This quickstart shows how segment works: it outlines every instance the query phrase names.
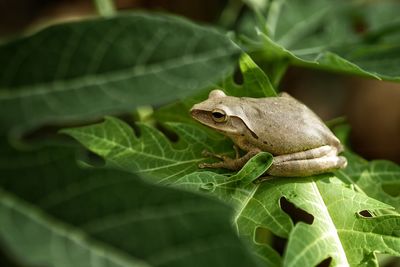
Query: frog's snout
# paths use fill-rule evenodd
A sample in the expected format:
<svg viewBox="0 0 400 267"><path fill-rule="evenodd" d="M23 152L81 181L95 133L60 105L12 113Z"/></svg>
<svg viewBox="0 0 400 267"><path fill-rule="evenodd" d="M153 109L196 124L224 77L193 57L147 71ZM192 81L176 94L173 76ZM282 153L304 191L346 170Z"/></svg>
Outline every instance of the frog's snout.
<svg viewBox="0 0 400 267"><path fill-rule="evenodd" d="M192 106L189 112L191 113L197 108L195 108L197 104L196 104Z"/></svg>
<svg viewBox="0 0 400 267"><path fill-rule="evenodd" d="M196 117L194 116L198 113L198 109L196 108L197 104L195 105L190 109L189 113L190 113L192 117Z"/></svg>
<svg viewBox="0 0 400 267"><path fill-rule="evenodd" d="M200 103L193 105L189 112L190 112L191 116L196 119L197 119L203 116L204 112L204 110L205 110L203 105L201 104L203 103Z"/></svg>

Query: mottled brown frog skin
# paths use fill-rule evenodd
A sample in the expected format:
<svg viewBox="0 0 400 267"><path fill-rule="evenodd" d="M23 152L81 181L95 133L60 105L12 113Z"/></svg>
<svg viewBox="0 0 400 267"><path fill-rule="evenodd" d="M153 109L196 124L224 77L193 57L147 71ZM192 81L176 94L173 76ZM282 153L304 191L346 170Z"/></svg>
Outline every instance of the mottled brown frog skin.
<svg viewBox="0 0 400 267"><path fill-rule="evenodd" d="M208 152L204 154L222 159L222 161L214 163L203 163L198 166L202 168L225 168L233 170L238 170L253 156L261 151L267 151L274 155L273 164L266 173L273 176L307 176L327 172L346 167L348 161L342 156L337 156L343 149L339 140L312 110L285 92L276 97L260 98L237 97L227 96L222 90L213 90L209 95L208 99L193 106L190 112L193 118L203 124L224 134L232 139L236 146L247 152L244 156L240 157L238 152L235 159L220 155L216 155Z"/></svg>

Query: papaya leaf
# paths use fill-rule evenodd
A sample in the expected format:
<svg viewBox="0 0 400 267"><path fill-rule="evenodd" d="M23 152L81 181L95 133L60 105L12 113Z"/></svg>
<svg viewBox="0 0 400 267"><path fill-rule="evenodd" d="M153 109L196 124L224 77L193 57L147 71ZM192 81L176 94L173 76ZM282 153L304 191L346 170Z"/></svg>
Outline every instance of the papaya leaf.
<svg viewBox="0 0 400 267"><path fill-rule="evenodd" d="M362 193L356 193L352 190L343 186L336 177L308 178L287 178L271 179L258 184L245 187L238 187L223 180L223 175L207 172L188 174L178 181L174 185L194 190L200 187L202 183L213 183L213 194L234 206L236 211L234 222L238 227L238 233L248 241L254 240L254 233L258 227L266 228L275 234L284 238L288 238L289 242L284 255L283 266L313 266L327 258L332 257L333 266L349 265L354 266L360 265L365 261L371 264L376 261L375 254L377 252L400 256L399 244L400 240L398 233L400 226L400 214L366 218L360 215L361 211L387 209L392 207L371 198ZM294 226L290 217L283 211L280 203L283 197L299 208L306 211L313 219L308 224L299 223ZM264 252L260 255L274 260L273 254ZM255 252L259 245L253 244ZM346 209L341 208L346 205ZM382 223L386 227L381 227ZM375 231L371 229L380 229Z"/></svg>
<svg viewBox="0 0 400 267"><path fill-rule="evenodd" d="M399 243L400 245L400 237L397 232L400 228L400 215L371 217L363 217L360 213L366 210L376 210L390 208L390 206L344 187L333 178L333 182L324 179L309 181L298 181L287 184L282 180L282 185L277 185L277 190L293 192L284 196L288 201L312 215L314 219L311 223L298 223L290 234L287 248L284 258L284 266L313 266L327 258L332 257L332 266L355 266L372 264L376 262L375 253L385 253L400 256Z"/></svg>
<svg viewBox="0 0 400 267"><path fill-rule="evenodd" d="M336 176L346 184L351 187L356 191L367 195L383 202L389 204L395 208L397 212L400 212L400 166L388 160L379 160L367 161L347 148L343 154L347 159L349 163L346 169L335 172ZM343 123L333 127L334 133L338 136L342 143L348 145L348 138L350 130L350 125Z"/></svg>
<svg viewBox="0 0 400 267"><path fill-rule="evenodd" d="M228 152L232 147L232 143L228 140L219 135L215 135L211 136L200 129L191 125L180 124L178 123L169 124L170 129L177 133L179 140L175 143L171 142L165 135L155 128L143 124L139 124L140 135L136 136L131 127L120 120L112 117L107 117L103 123L96 124L77 128L64 129L62 132L70 135L86 146L90 150L103 157L106 161L107 166L133 172L137 172L150 175L155 179L157 183L171 183L182 176L197 170L199 163L207 159L201 154L204 149L217 153Z"/></svg>
<svg viewBox="0 0 400 267"><path fill-rule="evenodd" d="M167 140L160 132L143 125L139 126L141 133L140 138L135 138L131 129L125 123L109 117L104 123L73 129L67 129L63 131L78 140L93 152L103 157L109 165L129 171L149 174L153 182L170 184L181 188L203 192L217 197L233 206L235 213L232 217L233 224L237 226L238 233L254 247L253 252L267 264L273 262L280 262L278 254L266 244L258 244L256 235L258 227L264 228L283 238L289 238L289 242L284 254L283 262L285 266L313 266L331 256L334 266L362 264L363 260L370 264L376 260L375 253L385 253L399 256L400 238L397 234L400 227L400 216L394 211L393 215L377 216L373 212L370 218L365 218L361 215L365 211L375 211L392 209L392 207L370 197L363 192L355 192L334 175L324 175L306 178L277 178L255 183L253 178L264 172L271 160L259 161L255 158L235 176L211 171L199 171L196 165L203 160L201 156L201 148L228 153L233 149L221 140L207 138L199 127L177 123L170 125L179 137L178 143L174 144ZM301 222L296 224L293 219L282 208L282 198L292 203L313 218L309 226ZM362 163L349 160L349 169L359 170ZM352 246L365 247L365 250L352 251ZM148 156L162 157L155 161L147 160ZM365 229L378 229L372 234ZM181 151L186 151L181 154L175 150L178 146ZM344 209L340 209L345 203L349 206ZM385 223L385 227L379 225ZM320 252L316 256L315 251Z"/></svg>
<svg viewBox="0 0 400 267"><path fill-rule="evenodd" d="M273 160L273 156L270 153L266 152L261 152L254 156L248 161L246 163L239 172L238 172L234 175L232 175L230 179L233 180L238 181L243 184L247 185L253 182L265 173L272 164Z"/></svg>
<svg viewBox="0 0 400 267"><path fill-rule="evenodd" d="M337 171L337 175L341 180L350 185L355 186L355 190L364 193L369 196L391 205L400 213L400 166L392 162L385 160L375 160L369 162L347 151L346 155L349 161L355 162L349 165L354 167L343 170Z"/></svg>
<svg viewBox="0 0 400 267"><path fill-rule="evenodd" d="M249 50L253 50L258 59L262 58L269 62L275 62L284 59L288 59L290 64L299 66L345 73L383 79L400 81L398 64L400 52L400 47L398 42L400 34L398 16L395 10L399 9L400 5L397 1L377 1L373 3L354 1L344 1L314 0L305 2L301 0L288 0L286 1L272 1L271 6L278 2L277 8L269 8L270 14L266 12L266 30L253 23L253 28L258 34L252 35L248 41ZM380 24L376 21L382 19L382 13L387 17ZM249 22L242 22L247 25L245 29L249 30ZM356 25L361 25L362 29L358 29ZM374 14L377 10L379 14Z"/></svg>
<svg viewBox="0 0 400 267"><path fill-rule="evenodd" d="M276 91L266 74L256 65L249 55L243 54L240 59L239 63L242 74L244 80L243 87L245 93L252 97L270 97L277 96Z"/></svg>
<svg viewBox="0 0 400 267"><path fill-rule="evenodd" d="M0 133L15 129L21 131L49 124L61 124L67 122L83 121L98 118L105 114L127 112L140 105L159 105L191 94L226 77L232 70L234 64L239 57L240 49L227 37L211 28L200 26L180 18L164 15L148 15L144 13L129 13L106 18L99 18L52 26L34 34L0 46L0 123Z"/></svg>
<svg viewBox="0 0 400 267"><path fill-rule="evenodd" d="M256 261L237 236L229 222L232 212L227 206L213 199L190 192L148 184L142 181L137 175L116 170L96 169L81 169L76 163L74 149L67 147L49 147L27 152L18 152L1 143L0 155L0 242L19 261L30 266L102 266L119 267L138 266L142 267L159 266L258 266Z"/></svg>

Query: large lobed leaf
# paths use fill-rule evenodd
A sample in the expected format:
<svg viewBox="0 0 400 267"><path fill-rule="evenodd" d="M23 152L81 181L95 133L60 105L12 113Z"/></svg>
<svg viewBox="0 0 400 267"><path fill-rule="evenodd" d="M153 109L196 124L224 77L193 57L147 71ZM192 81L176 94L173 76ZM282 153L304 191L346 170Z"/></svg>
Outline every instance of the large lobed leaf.
<svg viewBox="0 0 400 267"><path fill-rule="evenodd" d="M346 155L350 162L350 167L337 172L337 176L344 182L352 186L355 186L357 191L366 193L373 198L378 199L393 206L400 213L400 166L392 162L384 160L376 160L369 162L350 152L346 152Z"/></svg>
<svg viewBox="0 0 400 267"><path fill-rule="evenodd" d="M400 212L400 166L393 162L385 160L374 160L369 162L348 149L343 153L349 163L347 168L336 172L336 176L343 182L357 191L379 200L385 203L389 204L395 208L397 212ZM346 124L334 126L333 130L343 144L348 144L348 138L350 130L350 126Z"/></svg>
<svg viewBox="0 0 400 267"><path fill-rule="evenodd" d="M329 180L328 178L276 179L245 187L241 187L236 184L224 181L223 176L210 173L194 173L181 179L176 185L194 189L205 182L215 184L213 191L217 196L232 204L236 210L234 221L238 226L238 230L241 236L251 241L257 238L255 234L258 228L265 228L277 235L289 239L283 260L283 266L314 266L325 259L331 257L333 266L357 266L366 263L370 264L376 261L374 252L385 253L400 256L399 246L400 240L398 233L400 226L400 216L384 216L373 218L363 218L358 213L364 210L375 210L388 208L389 206L366 196L344 187L334 177ZM294 226L289 216L282 209L280 205L282 197L314 216L311 225L300 223ZM277 261L273 252L266 250L256 254L267 258L266 262L270 264Z"/></svg>
<svg viewBox="0 0 400 267"><path fill-rule="evenodd" d="M221 140L207 138L204 132L199 127L183 124L174 124L170 127L179 135L179 144L173 144L164 136L156 130L144 125L140 125L141 138L135 138L131 127L116 119L108 118L105 122L95 125L72 129L64 130L92 151L104 158L108 164L132 172L141 172L149 174L153 182L171 184L193 190L209 192L232 205L236 211L232 219L242 237L252 244L255 252L267 265L279 265L280 259L277 253L266 244L255 243L257 228L264 228L283 238L290 238L283 260L284 266L312 266L331 256L334 266L350 264L359 265L364 261L370 264L376 261L375 253L386 253L400 256L400 238L398 234L400 227L400 219L399 214L365 218L358 213L365 210L376 211L392 207L369 197L369 191L357 193L343 184L338 178L329 176L299 179L274 179L270 181L258 183L244 182L236 177L247 177L247 175L229 176L208 171L199 172L196 165L202 160L201 148L225 152L232 150ZM292 220L279 206L282 197L314 216L314 221L310 226L300 223L294 226ZM241 171L245 173L252 173L252 177L259 177L266 169L256 168L251 164ZM147 156L162 157L155 161L148 161ZM351 164L348 171L353 170ZM181 149L182 155L177 148Z"/></svg>
<svg viewBox="0 0 400 267"><path fill-rule="evenodd" d="M95 153L105 158L107 166L138 173L151 175L158 183L172 183L184 175L197 170L197 164L207 159L200 154L205 149L215 152L221 152L226 151L230 147L230 142L220 136L216 135L211 136L197 128L190 125L180 124L169 124L169 128L176 132L179 138L177 142L173 143L162 133L158 130L145 124L138 124L140 136L136 136L132 128L124 122L112 117L107 117L103 123L96 124L79 128L64 129L62 132L70 135L77 139Z"/></svg>
<svg viewBox="0 0 400 267"><path fill-rule="evenodd" d="M232 69L239 55L239 48L224 35L211 28L199 26L183 19L165 15L150 15L138 13L131 13L108 18L100 18L49 27L31 36L25 37L0 46L0 133L16 128L22 130L51 123L59 124L72 121L97 118L105 114L130 111L139 105L161 104L179 97L186 96L225 77Z"/></svg>
<svg viewBox="0 0 400 267"><path fill-rule="evenodd" d="M94 169L83 169L76 166L74 149L66 147L50 147L28 152L18 152L1 143L0 155L0 241L18 260L30 266L96 267L101 266L119 267L138 266L144 267L157 266L258 266L232 229L228 219L231 215L230 209L221 203L207 197L174 189L146 184L136 175L115 170Z"/></svg>
<svg viewBox="0 0 400 267"><path fill-rule="evenodd" d="M270 2L270 7L265 15L266 30L258 32L258 36L253 36L251 41L253 49L258 50L257 55L268 61L275 62L284 58L289 59L291 64L319 69L328 70L391 80L400 80L399 65L400 46L398 42L400 34L398 15L395 11L400 8L399 2L390 0L370 2L348 1L312 0L308 1L300 0L279 0ZM247 29L252 28L253 33L256 29L256 24L245 21Z"/></svg>

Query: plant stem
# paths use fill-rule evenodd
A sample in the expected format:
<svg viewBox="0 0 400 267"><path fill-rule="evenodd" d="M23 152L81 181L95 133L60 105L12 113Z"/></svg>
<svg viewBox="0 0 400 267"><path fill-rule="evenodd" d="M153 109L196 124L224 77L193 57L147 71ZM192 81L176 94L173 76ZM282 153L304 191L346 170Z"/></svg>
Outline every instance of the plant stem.
<svg viewBox="0 0 400 267"><path fill-rule="evenodd" d="M220 16L218 24L225 28L231 28L234 24L242 7L243 7L243 3L242 1L234 0L230 0L227 5L223 10Z"/></svg>
<svg viewBox="0 0 400 267"><path fill-rule="evenodd" d="M289 65L289 63L285 58L273 63L272 69L273 67L272 72L273 72L270 79L271 79L271 82L274 87L274 88L278 88L279 85Z"/></svg>
<svg viewBox="0 0 400 267"><path fill-rule="evenodd" d="M115 14L115 6L113 0L94 0L94 1L98 14L105 17L107 16L111 16Z"/></svg>

